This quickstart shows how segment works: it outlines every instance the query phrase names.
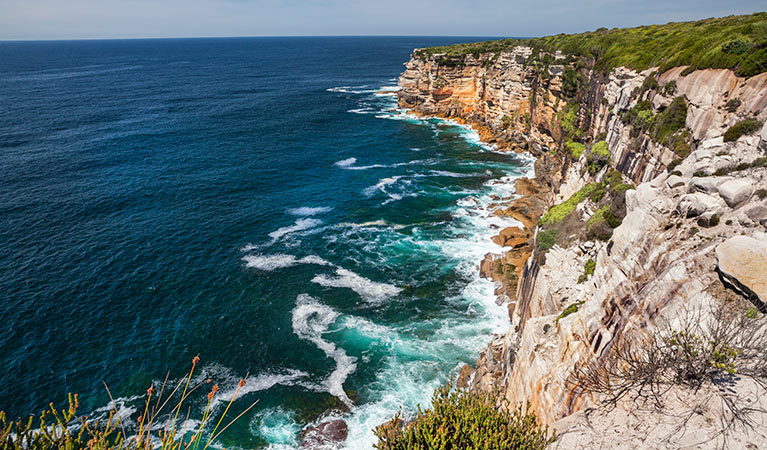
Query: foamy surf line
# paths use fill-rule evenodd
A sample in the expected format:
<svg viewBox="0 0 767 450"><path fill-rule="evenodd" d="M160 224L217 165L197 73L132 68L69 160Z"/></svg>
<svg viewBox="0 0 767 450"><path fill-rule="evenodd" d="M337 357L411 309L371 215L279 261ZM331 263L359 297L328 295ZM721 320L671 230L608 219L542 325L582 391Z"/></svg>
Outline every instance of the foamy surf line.
<svg viewBox="0 0 767 450"><path fill-rule="evenodd" d="M298 258L293 255L283 254L262 255L255 254L253 255L247 255L242 258L246 267L266 271L272 271L283 268L291 267L302 264L310 264L324 266L332 266L333 264L317 256L313 255Z"/></svg>

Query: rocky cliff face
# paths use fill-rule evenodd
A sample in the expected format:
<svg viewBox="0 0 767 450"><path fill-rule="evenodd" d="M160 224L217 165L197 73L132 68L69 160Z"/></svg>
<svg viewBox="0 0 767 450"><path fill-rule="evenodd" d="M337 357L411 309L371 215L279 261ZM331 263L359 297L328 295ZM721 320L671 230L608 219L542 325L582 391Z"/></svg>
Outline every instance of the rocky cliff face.
<svg viewBox="0 0 767 450"><path fill-rule="evenodd" d="M500 390L513 405L527 402L544 422L553 423L599 401L598 397L575 390L571 381L577 368L603 359L615 345L640 345L649 333L678 319L684 311L708 306L721 297L721 284L734 288L764 311L765 294L763 273L767 264L767 159L767 124L759 131L725 142L723 135L732 126L746 119L767 120L767 74L741 79L728 70L698 70L687 74L683 66L659 74L652 70L640 73L620 67L606 75L593 72L586 64L560 54L551 56L546 66L533 58L531 48L517 47L508 53L471 55L457 61L442 55L410 59L400 79L399 103L420 113L460 119L475 125L484 139L504 150L528 151L539 156L535 179L517 182L517 198L499 199L498 212L520 219L526 229L504 229L495 240L509 250L503 255L488 255L480 267L484 275L498 281L498 292L509 304L511 326L505 335L495 336L480 356L470 379L462 378L475 389ZM617 169L625 182L636 182L636 188L625 191L625 218L603 241L579 235L544 251L537 237L539 218L551 205L563 202L589 183L603 182L610 167ZM658 116L679 96L687 107L679 140L661 138L626 117L644 105L646 116ZM573 137L587 144L604 139L607 143L609 163L601 167L591 159L595 151L570 152L564 143ZM591 197L579 203L576 212L585 228L596 213L596 204ZM584 268L589 260L595 262L593 274L584 278ZM573 93L572 74L580 81ZM740 249L754 249L745 257Z"/></svg>

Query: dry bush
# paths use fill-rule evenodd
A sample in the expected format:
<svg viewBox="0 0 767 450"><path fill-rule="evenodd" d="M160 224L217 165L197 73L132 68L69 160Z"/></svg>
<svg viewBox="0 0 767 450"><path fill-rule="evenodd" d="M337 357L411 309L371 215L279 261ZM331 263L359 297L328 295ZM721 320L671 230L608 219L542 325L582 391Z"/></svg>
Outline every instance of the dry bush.
<svg viewBox="0 0 767 450"><path fill-rule="evenodd" d="M568 380L569 386L578 394L596 394L604 407L613 407L626 396L635 402L649 403L662 411L667 392L681 387L697 394L707 384L725 406L720 419L723 433L738 425L753 427L752 413L767 413L749 399L741 398L732 387L745 379L752 380L762 391L767 390L767 318L741 299L719 303L709 310L697 309L685 312L676 322L663 327L639 341L619 340L603 357L592 363L578 368ZM701 396L699 405L687 405L691 411L686 422L705 400Z"/></svg>

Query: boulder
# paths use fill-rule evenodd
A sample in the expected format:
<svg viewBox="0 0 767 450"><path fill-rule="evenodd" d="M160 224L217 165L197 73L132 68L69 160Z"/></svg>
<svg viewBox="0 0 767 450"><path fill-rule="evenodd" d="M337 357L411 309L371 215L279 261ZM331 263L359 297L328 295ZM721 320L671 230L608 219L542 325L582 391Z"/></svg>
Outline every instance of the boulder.
<svg viewBox="0 0 767 450"><path fill-rule="evenodd" d="M767 206L763 205L756 205L745 211L746 216L752 221L759 224L763 225L767 225Z"/></svg>
<svg viewBox="0 0 767 450"><path fill-rule="evenodd" d="M301 449L326 449L332 447L338 446L345 441L348 435L348 427L345 421L338 419L334 419L321 423L302 432L301 437Z"/></svg>
<svg viewBox="0 0 767 450"><path fill-rule="evenodd" d="M702 193L691 193L683 196L677 205L676 210L684 217L690 218L697 217L706 213L714 213L724 205L721 199Z"/></svg>
<svg viewBox="0 0 767 450"><path fill-rule="evenodd" d="M733 236L716 247L717 269L724 282L742 295L748 298L764 312L767 311L764 304L767 299L767 243L747 236Z"/></svg>
<svg viewBox="0 0 767 450"><path fill-rule="evenodd" d="M677 187L684 186L686 183L685 179L679 176L675 175L671 175L666 181L666 183L669 188L673 189Z"/></svg>
<svg viewBox="0 0 767 450"><path fill-rule="evenodd" d="M742 180L730 180L718 185L717 189L720 195L727 205L733 208L739 205L748 199L753 194L753 187L750 182Z"/></svg>
<svg viewBox="0 0 767 450"><path fill-rule="evenodd" d="M716 177L693 177L689 184L688 191L692 193L693 192L701 192L709 194L713 194L718 192L717 187L717 181Z"/></svg>

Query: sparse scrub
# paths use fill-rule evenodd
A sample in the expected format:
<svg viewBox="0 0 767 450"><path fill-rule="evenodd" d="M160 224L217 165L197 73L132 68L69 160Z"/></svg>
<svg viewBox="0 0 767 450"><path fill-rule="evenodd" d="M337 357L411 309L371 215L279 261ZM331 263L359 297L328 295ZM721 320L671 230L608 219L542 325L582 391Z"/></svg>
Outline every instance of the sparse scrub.
<svg viewBox="0 0 767 450"><path fill-rule="evenodd" d="M567 306L557 318L556 321L557 323L562 319L572 314L576 313L579 309L579 308L584 302L585 301L580 301Z"/></svg>
<svg viewBox="0 0 767 450"><path fill-rule="evenodd" d="M538 233L537 241L541 249L545 251L551 249L556 242L557 235L558 233L556 229L551 229L549 230L545 230Z"/></svg>
<svg viewBox="0 0 767 450"><path fill-rule="evenodd" d="M729 101L725 104L725 108L728 112L732 113L736 112L742 103L741 99L735 98L733 99L727 100Z"/></svg>
<svg viewBox="0 0 767 450"><path fill-rule="evenodd" d="M605 357L595 362L578 368L567 383L578 392L600 394L608 406L627 395L651 401L659 408L664 405L664 395L674 387L687 388L696 392L706 384L714 386L733 380L735 376L752 380L763 389L767 387L767 343L766 318L743 299L737 298L706 309L695 309L682 314L674 327L668 325L636 341L629 342L622 340L616 343ZM734 392L726 389L714 389L729 409L728 422L749 424L748 414L755 411L752 406L735 396Z"/></svg>
<svg viewBox="0 0 767 450"><path fill-rule="evenodd" d="M749 118L741 121L730 127L724 134L724 142L730 142L737 141L740 137L753 134L760 130L762 126L762 122L753 118Z"/></svg>
<svg viewBox="0 0 767 450"><path fill-rule="evenodd" d="M451 389L449 384L437 389L433 395L431 409L419 410L415 418L404 426L400 415L374 430L378 441L374 446L379 450L437 450L458 449L473 450L496 449L543 450L553 441L554 437L549 437L548 428L539 426L536 417L520 408L509 411L507 407L498 407L503 400L494 395L474 393L464 389Z"/></svg>
<svg viewBox="0 0 767 450"><path fill-rule="evenodd" d="M596 268L596 264L594 260L590 258L585 264L584 269L584 273L579 277L578 282L579 284L587 280L592 276Z"/></svg>
<svg viewBox="0 0 767 450"><path fill-rule="evenodd" d="M189 398L192 393L210 383L209 379L192 384L192 378L200 357L194 357L190 372L174 386L168 384L167 376L157 392L153 384L148 388L142 413L130 426L114 409L115 403L107 387L112 407L106 419L80 416L76 415L79 402L77 395L70 395L68 408L59 410L52 405L36 420L32 416L25 420L9 421L4 412L0 412L0 448L11 450L46 450L50 449L75 450L152 450L159 447L164 450L206 450L233 423L254 406L255 402L227 423L223 423L232 403L238 398L241 389L245 384L245 380L240 380L237 390L227 401L225 409L216 420L216 413L212 405L219 387L215 384L209 390L202 418L196 429L186 430L183 425L189 414Z"/></svg>
<svg viewBox="0 0 767 450"><path fill-rule="evenodd" d="M576 206L584 200L598 187L598 183L590 183L582 188L576 193L572 195L569 199L557 205L552 206L544 215L541 219L541 224L546 225L552 225L560 222L567 216L575 210Z"/></svg>

